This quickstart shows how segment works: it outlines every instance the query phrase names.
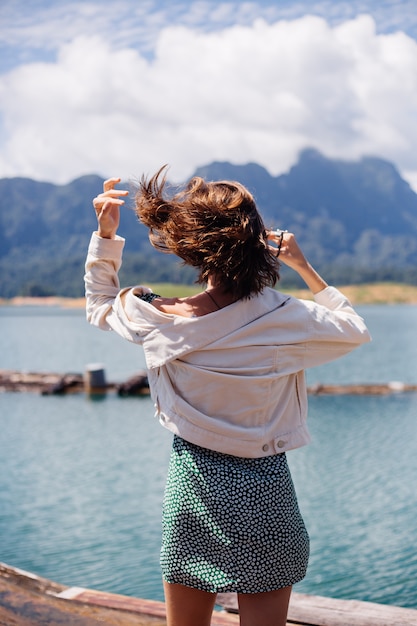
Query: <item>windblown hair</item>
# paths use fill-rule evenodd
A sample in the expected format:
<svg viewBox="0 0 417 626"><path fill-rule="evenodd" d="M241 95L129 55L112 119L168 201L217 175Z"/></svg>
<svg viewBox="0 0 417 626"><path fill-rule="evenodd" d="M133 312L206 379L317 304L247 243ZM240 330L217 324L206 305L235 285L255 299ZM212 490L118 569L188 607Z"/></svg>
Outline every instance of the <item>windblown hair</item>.
<svg viewBox="0 0 417 626"><path fill-rule="evenodd" d="M140 221L149 228L149 238L152 245L160 251L173 253L182 259L185 264L197 268L199 272L196 282L202 284L207 282L210 275L216 284L223 287L225 292L233 294L237 299L248 298L261 292L265 286L274 286L278 278L279 264L275 256L268 250L266 230L253 198L247 189L238 182L230 181L205 182L201 177L193 177L185 187L169 197L166 191L166 165L148 180L143 177L136 195L136 213Z"/></svg>

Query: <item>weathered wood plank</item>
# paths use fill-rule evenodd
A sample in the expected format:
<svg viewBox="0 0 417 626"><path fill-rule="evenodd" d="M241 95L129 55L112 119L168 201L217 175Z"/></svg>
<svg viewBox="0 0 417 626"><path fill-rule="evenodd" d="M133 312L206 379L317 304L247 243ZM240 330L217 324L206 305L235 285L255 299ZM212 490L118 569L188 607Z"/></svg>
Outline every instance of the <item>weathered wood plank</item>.
<svg viewBox="0 0 417 626"><path fill-rule="evenodd" d="M353 600L343 600L317 596L311 596L303 594L295 594L293 603L290 609L289 620L294 619L306 624L318 624L322 626L417 626L417 611L412 609ZM308 617L314 616L313 621L307 622Z"/></svg>
<svg viewBox="0 0 417 626"><path fill-rule="evenodd" d="M161 602L131 597L88 589L64 586L22 570L0 563L0 625L15 626L99 626L166 626L166 615L165 604ZM215 612L210 626L235 626L240 623L237 615Z"/></svg>
<svg viewBox="0 0 417 626"><path fill-rule="evenodd" d="M15 626L96 626L166 626L165 604L161 602L131 597L76 587L67 587L32 574L0 563L0 625ZM417 610L352 600L341 600L295 593L291 599L287 626L417 626ZM218 594L217 604L237 612L233 613L214 612L210 626L235 626L239 624L236 594Z"/></svg>
<svg viewBox="0 0 417 626"><path fill-rule="evenodd" d="M60 597L71 598L75 600L93 605L116 609L120 611L128 611L152 618L159 618L165 620L166 616L165 604L161 602L130 597L88 589L81 589L72 594L70 589L60 594ZM211 626L232 626L239 623L239 619L237 615L218 613L214 613L211 622Z"/></svg>
<svg viewBox="0 0 417 626"><path fill-rule="evenodd" d="M305 626L417 626L417 610L354 600L344 600L303 594L293 593L290 602L288 617L288 624L301 624ZM236 594L219 594L217 599L219 604L227 610L237 612L238 608Z"/></svg>
<svg viewBox="0 0 417 626"><path fill-rule="evenodd" d="M63 599L53 595L37 590L0 578L0 624L10 626L126 626L166 626L165 618L159 618L127 611L122 611L107 607Z"/></svg>

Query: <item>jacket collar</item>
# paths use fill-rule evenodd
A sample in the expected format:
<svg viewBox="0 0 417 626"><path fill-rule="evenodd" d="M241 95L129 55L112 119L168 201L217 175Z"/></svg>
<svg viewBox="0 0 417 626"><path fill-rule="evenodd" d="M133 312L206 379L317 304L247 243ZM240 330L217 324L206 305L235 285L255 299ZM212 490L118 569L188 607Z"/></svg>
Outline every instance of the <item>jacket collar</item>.
<svg viewBox="0 0 417 626"><path fill-rule="evenodd" d="M152 307L152 329L144 337L143 345L148 368L157 368L175 359L185 356L187 353L205 348L236 331L281 307L291 298L268 287L262 294L248 300L240 300L220 310L200 317L190 318L165 314ZM145 305L149 315L149 304L140 303ZM140 313L144 314L143 306Z"/></svg>

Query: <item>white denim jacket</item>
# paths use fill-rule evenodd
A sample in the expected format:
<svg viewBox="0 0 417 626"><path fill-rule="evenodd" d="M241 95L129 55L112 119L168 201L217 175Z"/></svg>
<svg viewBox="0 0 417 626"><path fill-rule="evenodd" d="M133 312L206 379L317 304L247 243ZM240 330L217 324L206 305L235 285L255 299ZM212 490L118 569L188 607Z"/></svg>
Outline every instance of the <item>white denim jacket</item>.
<svg viewBox="0 0 417 626"><path fill-rule="evenodd" d="M164 313L137 297L150 290L142 286L120 290L117 273L120 267L124 241L120 236L113 240L102 239L93 233L86 264L87 321L104 330L113 330L130 341L143 345L148 371L151 392L161 424L172 432L197 445L236 456L255 458L280 453L307 444L310 439L307 427L307 394L304 370L339 358L371 339L362 317L356 313L347 299L335 287L328 287L315 296L316 302L300 300L267 287L261 295L246 300L240 300L218 311L199 317L190 318Z"/></svg>

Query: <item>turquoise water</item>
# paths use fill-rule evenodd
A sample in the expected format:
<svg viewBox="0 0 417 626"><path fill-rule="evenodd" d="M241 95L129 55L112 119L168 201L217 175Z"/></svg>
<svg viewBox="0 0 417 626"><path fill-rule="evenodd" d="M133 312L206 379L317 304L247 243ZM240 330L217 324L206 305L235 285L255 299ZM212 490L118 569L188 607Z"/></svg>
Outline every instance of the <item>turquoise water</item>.
<svg viewBox="0 0 417 626"><path fill-rule="evenodd" d="M57 398L9 393L0 395L0 560L69 585L90 587L154 599L163 599L159 568L160 514L164 482L170 447L170 435L155 421L150 398L118 399L113 393L100 400L91 400L82 394ZM314 443L288 454L299 500L311 537L312 553L307 578L297 586L297 591L343 598L353 598L417 608L417 555L414 547L417 511L416 475L417 467L417 393L375 397L310 397L310 427ZM87 325L82 312L53 309L0 309L0 368L81 373L88 362L103 362L109 380L123 380L144 366L142 350L109 333L103 333ZM371 306L361 308L375 340L339 362L309 371L308 382L384 382L395 380L417 383L417 306Z"/></svg>

